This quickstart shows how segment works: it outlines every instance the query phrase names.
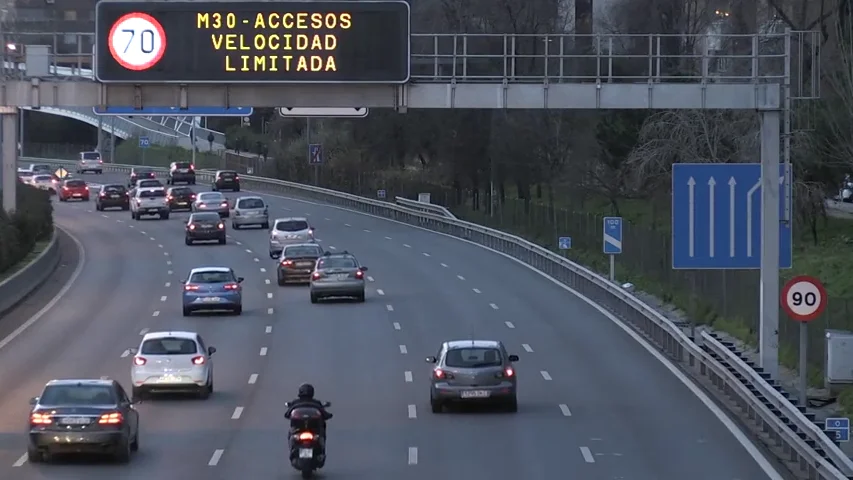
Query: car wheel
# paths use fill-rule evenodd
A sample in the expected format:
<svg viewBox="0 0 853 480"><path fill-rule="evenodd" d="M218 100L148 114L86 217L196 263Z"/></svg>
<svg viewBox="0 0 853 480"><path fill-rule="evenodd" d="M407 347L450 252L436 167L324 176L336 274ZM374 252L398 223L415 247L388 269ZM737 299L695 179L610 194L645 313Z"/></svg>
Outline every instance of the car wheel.
<svg viewBox="0 0 853 480"><path fill-rule="evenodd" d="M103 174L103 171L102 170L98 170L97 169L96 174Z"/></svg>
<svg viewBox="0 0 853 480"><path fill-rule="evenodd" d="M435 414L439 414L443 412L443 404L439 401L434 399L430 399L431 411Z"/></svg>
<svg viewBox="0 0 853 480"><path fill-rule="evenodd" d="M213 393L214 389L214 384L212 375L211 373L210 381L207 386L207 390L211 393Z"/></svg>
<svg viewBox="0 0 853 480"><path fill-rule="evenodd" d="M27 461L32 464L47 462L47 455L41 451L32 447L28 447L27 452Z"/></svg>
<svg viewBox="0 0 853 480"><path fill-rule="evenodd" d="M138 401L146 400L147 396L146 392L143 388L139 387L132 387L132 396L133 400Z"/></svg>
<svg viewBox="0 0 853 480"><path fill-rule="evenodd" d="M165 212L167 213L161 213L160 215L160 219L163 220L168 220L170 216L169 212Z"/></svg>
<svg viewBox="0 0 853 480"><path fill-rule="evenodd" d="M279 286L285 286L286 284L285 278L283 276L279 275L277 277L277 282Z"/></svg>
<svg viewBox="0 0 853 480"><path fill-rule="evenodd" d="M238 306L232 312L236 315L241 315L242 313L242 305Z"/></svg>
<svg viewBox="0 0 853 480"><path fill-rule="evenodd" d="M96 204L96 211L102 211L102 207L98 204Z"/></svg>
<svg viewBox="0 0 853 480"><path fill-rule="evenodd" d="M316 294L312 293L310 295L310 300L312 304L314 304L318 303L319 299L319 298Z"/></svg>
<svg viewBox="0 0 853 480"><path fill-rule="evenodd" d="M262 230L263 229L268 229L270 228L270 224L267 222L266 222L261 225Z"/></svg>
<svg viewBox="0 0 853 480"><path fill-rule="evenodd" d="M219 244L221 245L225 245L227 241L228 240L224 237L219 239Z"/></svg>
<svg viewBox="0 0 853 480"><path fill-rule="evenodd" d="M116 446L115 459L117 463L125 464L130 462L131 456L131 444L130 439L128 439Z"/></svg>
<svg viewBox="0 0 853 480"><path fill-rule="evenodd" d="M365 293L362 291L358 296L357 294L356 300L358 303L362 303L365 302Z"/></svg>
<svg viewBox="0 0 853 480"><path fill-rule="evenodd" d="M172 183L173 182L169 179L167 179L166 183L168 184L166 185L171 185Z"/></svg>
<svg viewBox="0 0 853 480"><path fill-rule="evenodd" d="M203 400L205 400L209 398L211 394L211 390L206 386L205 386L198 390L198 397Z"/></svg>
<svg viewBox="0 0 853 480"><path fill-rule="evenodd" d="M135 220L140 221L141 221L141 215L138 213L136 213L135 218Z"/></svg>
<svg viewBox="0 0 853 480"><path fill-rule="evenodd" d="M506 408L507 412L512 413L516 413L518 410L518 405L517 398L518 397L514 396L506 403Z"/></svg>
<svg viewBox="0 0 853 480"><path fill-rule="evenodd" d="M131 451L136 453L139 449L139 434L138 423L137 425L137 432L132 442L131 443Z"/></svg>
<svg viewBox="0 0 853 480"><path fill-rule="evenodd" d="M234 189L234 192L240 192L240 188L238 187Z"/></svg>
<svg viewBox="0 0 853 480"><path fill-rule="evenodd" d="M58 198L60 202L64 202L66 200L61 196L58 197Z"/></svg>
<svg viewBox="0 0 853 480"><path fill-rule="evenodd" d="M193 245L193 241L189 238L185 238L185 245L189 245L187 246Z"/></svg>
<svg viewBox="0 0 853 480"><path fill-rule="evenodd" d="M182 312L183 316L187 317L191 315L192 311L188 308L184 307L182 310Z"/></svg>

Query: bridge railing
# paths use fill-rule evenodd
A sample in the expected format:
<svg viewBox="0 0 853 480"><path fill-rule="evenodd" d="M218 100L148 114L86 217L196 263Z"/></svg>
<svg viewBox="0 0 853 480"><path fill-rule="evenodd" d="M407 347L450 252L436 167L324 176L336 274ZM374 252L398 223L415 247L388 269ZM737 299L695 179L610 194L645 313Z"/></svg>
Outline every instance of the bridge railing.
<svg viewBox="0 0 853 480"><path fill-rule="evenodd" d="M695 339L688 337L683 330L626 290L590 270L548 250L514 235L438 214L418 211L410 207L302 184L242 174L242 185L245 189L282 196L311 200L393 220L469 241L493 249L541 271L594 302L638 331L670 359L701 383L709 386L731 412L739 416L764 444L776 454L797 477L819 480L853 479L853 463L839 448L833 439L791 402L778 384L760 375L745 361L732 352L730 346L703 332ZM68 166L75 162L38 158L20 158L23 163L37 162ZM104 165L105 172L128 173L134 165ZM212 180L213 172L198 171L199 182ZM167 169L154 169L166 175Z"/></svg>

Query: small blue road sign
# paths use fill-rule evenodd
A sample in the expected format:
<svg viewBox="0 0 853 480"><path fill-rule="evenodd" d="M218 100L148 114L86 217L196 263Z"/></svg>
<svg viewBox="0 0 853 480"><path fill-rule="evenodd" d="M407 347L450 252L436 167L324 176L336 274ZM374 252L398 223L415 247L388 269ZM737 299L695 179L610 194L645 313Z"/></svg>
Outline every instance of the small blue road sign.
<svg viewBox="0 0 853 480"><path fill-rule="evenodd" d="M828 431L835 432L836 436L836 441L841 442L848 442L850 439L850 422L849 418L838 417L840 418L827 418L825 421L825 425L824 430Z"/></svg>
<svg viewBox="0 0 853 480"><path fill-rule="evenodd" d="M322 144L309 144L309 164L314 165L318 165L323 164Z"/></svg>
<svg viewBox="0 0 853 480"><path fill-rule="evenodd" d="M604 217L603 222L603 252L606 254L622 254L622 230L623 221L621 217Z"/></svg>
<svg viewBox="0 0 853 480"><path fill-rule="evenodd" d="M567 250L571 249L572 240L571 237L559 237L558 240L558 245L560 250Z"/></svg>
<svg viewBox="0 0 853 480"><path fill-rule="evenodd" d="M759 269L762 248L761 207L761 164L708 164L673 164L672 183L672 269ZM789 222L780 222L780 268L792 268L792 230ZM790 195L790 185L786 183L784 165L781 165L778 180L780 187L780 218L784 218L785 201Z"/></svg>
<svg viewBox="0 0 853 480"><path fill-rule="evenodd" d="M145 107L140 110L126 105L126 107L93 107L93 111L95 115L118 116L180 116L184 115L189 116L219 116L223 117L232 116L251 116L253 112L253 107L231 107L227 108L215 107L195 107L184 109L177 107Z"/></svg>
<svg viewBox="0 0 853 480"><path fill-rule="evenodd" d="M149 137L143 136L139 138L139 148L146 148L150 147L150 141Z"/></svg>
<svg viewBox="0 0 853 480"><path fill-rule="evenodd" d="M385 199L386 197L386 190L382 189L378 190L377 191L377 198L380 199Z"/></svg>

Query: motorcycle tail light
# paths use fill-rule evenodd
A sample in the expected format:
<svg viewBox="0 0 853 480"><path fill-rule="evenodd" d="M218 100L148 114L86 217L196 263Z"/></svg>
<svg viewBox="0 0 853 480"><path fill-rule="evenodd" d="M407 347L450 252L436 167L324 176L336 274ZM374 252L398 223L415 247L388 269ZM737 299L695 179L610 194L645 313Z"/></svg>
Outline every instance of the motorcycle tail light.
<svg viewBox="0 0 853 480"><path fill-rule="evenodd" d="M313 433L309 432L303 432L299 434L298 439L301 441L310 441L314 439L314 437Z"/></svg>

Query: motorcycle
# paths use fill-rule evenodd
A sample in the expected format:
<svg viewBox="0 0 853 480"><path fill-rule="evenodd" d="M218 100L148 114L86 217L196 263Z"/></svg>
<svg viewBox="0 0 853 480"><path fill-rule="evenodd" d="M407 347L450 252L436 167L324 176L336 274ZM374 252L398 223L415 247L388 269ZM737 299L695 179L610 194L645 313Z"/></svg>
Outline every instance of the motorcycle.
<svg viewBox="0 0 853 480"><path fill-rule="evenodd" d="M325 422L321 410L310 406L301 406L292 410L288 416L291 425L289 442L290 450L290 460L293 467L301 472L303 478L311 478L314 471L322 468L325 464ZM322 407L327 408L331 406L331 402L325 402ZM286 402L285 407L289 409L290 405Z"/></svg>

